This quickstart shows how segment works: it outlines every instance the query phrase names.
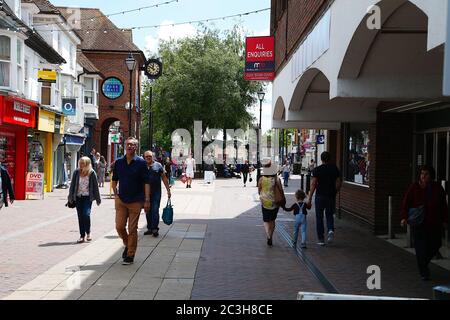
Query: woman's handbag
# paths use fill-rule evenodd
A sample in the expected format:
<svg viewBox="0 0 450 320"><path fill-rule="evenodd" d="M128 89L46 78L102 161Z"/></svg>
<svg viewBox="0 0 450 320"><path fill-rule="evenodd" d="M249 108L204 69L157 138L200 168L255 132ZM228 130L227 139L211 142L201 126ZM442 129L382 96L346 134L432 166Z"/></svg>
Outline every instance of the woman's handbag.
<svg viewBox="0 0 450 320"><path fill-rule="evenodd" d="M171 185L175 185L175 178L172 176L170 176L169 183Z"/></svg>
<svg viewBox="0 0 450 320"><path fill-rule="evenodd" d="M171 200L169 199L166 206L163 210L162 221L167 225L171 225L173 222L173 208L171 204Z"/></svg>
<svg viewBox="0 0 450 320"><path fill-rule="evenodd" d="M68 201L65 206L71 209L76 208L76 202L74 202Z"/></svg>
<svg viewBox="0 0 450 320"><path fill-rule="evenodd" d="M280 207L285 207L286 203L286 199L280 183L278 183L278 179L276 176L275 180L276 179L274 190L275 198L275 204Z"/></svg>
<svg viewBox="0 0 450 320"><path fill-rule="evenodd" d="M187 177L185 173L183 173L181 177L181 181L184 185L187 181Z"/></svg>
<svg viewBox="0 0 450 320"><path fill-rule="evenodd" d="M407 221L409 225L413 227L421 225L424 221L425 215L425 207L423 206L416 208L410 208L408 214L408 219Z"/></svg>

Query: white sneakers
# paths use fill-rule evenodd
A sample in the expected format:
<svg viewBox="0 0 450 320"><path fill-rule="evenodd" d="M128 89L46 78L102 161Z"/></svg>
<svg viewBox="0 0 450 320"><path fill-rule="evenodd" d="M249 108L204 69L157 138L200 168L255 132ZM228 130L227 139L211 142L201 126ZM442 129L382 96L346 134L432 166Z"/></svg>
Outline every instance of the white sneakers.
<svg viewBox="0 0 450 320"><path fill-rule="evenodd" d="M327 243L330 244L334 241L334 233L333 231L329 231L327 239Z"/></svg>

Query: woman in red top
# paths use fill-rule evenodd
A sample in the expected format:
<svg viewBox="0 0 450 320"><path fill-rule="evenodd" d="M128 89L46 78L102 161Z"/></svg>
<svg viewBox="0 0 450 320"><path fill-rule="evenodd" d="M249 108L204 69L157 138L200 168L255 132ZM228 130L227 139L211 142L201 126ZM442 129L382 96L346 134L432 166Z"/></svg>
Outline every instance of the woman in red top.
<svg viewBox="0 0 450 320"><path fill-rule="evenodd" d="M424 205L425 211L424 222L420 225L412 227L416 256L420 274L423 280L429 280L430 274L428 266L432 259L438 252L442 244L442 230L447 227L448 219L448 208L445 191L439 183L435 182L435 171L433 167L429 166L423 166L420 170L420 180L410 186L403 200L401 212L402 226L407 225L408 213L411 208L418 208Z"/></svg>

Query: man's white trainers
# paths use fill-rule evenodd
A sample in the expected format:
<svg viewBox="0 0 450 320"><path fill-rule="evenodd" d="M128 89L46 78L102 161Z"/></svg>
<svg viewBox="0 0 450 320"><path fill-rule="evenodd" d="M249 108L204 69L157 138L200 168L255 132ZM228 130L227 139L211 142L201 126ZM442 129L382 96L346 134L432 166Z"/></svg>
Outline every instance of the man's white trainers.
<svg viewBox="0 0 450 320"><path fill-rule="evenodd" d="M327 240L328 243L332 243L334 240L334 233L333 231L329 231L328 235Z"/></svg>

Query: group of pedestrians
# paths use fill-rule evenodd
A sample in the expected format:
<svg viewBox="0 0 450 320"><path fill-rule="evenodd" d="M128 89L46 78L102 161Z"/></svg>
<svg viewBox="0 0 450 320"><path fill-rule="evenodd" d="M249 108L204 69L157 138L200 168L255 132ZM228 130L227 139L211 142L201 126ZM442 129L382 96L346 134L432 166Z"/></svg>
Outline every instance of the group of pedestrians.
<svg viewBox="0 0 450 320"><path fill-rule="evenodd" d="M115 219L116 229L125 246L122 256L124 265L129 265L133 263L137 248L138 235L137 230L141 209L145 210L147 222L147 230L144 234L159 237L159 211L162 191L160 186L163 181L170 199L171 195L170 186L164 167L153 159L154 155L150 150L144 153L145 160L136 154L139 142L134 137L126 140L126 154L113 163L112 187L115 197L116 218ZM68 206L77 208L80 236L76 243L92 242L91 231L91 223L90 219L92 204L95 200L97 205L101 205L98 176L92 165L90 157L82 157L78 162L79 167L73 174L68 197Z"/></svg>
<svg viewBox="0 0 450 320"><path fill-rule="evenodd" d="M335 231L334 218L336 203L336 196L342 186L342 176L336 165L331 163L331 155L328 151L321 154L322 165L310 168L312 177L310 191L308 195L302 190L297 190L295 194L296 201L291 207L286 207L286 201L280 179L278 177L269 158L263 162L262 176L258 182L258 189L260 196L264 224L267 237L267 245L272 246L276 220L280 207L289 212L293 212L295 216L294 232L292 245L296 248L299 234L301 232L301 246L304 250L307 246L306 242L307 218L308 210L312 208L312 199L315 194L316 230L318 245L323 246L330 244L334 241ZM412 231L417 263L421 278L425 281L430 280L430 273L429 264L433 258L437 256L442 245L442 240L444 229L448 228L448 207L445 190L435 179L436 175L434 168L430 166L422 166L419 171L419 181L412 184L407 191L404 197L401 208L401 223L403 227L410 225ZM326 219L327 232L325 235L324 215Z"/></svg>
<svg viewBox="0 0 450 320"><path fill-rule="evenodd" d="M103 157L100 153L96 152L95 148L93 148L89 157L91 161L92 167L92 168L95 172L97 176L99 187L104 187L104 186L106 175L107 162L104 156Z"/></svg>
<svg viewBox="0 0 450 320"><path fill-rule="evenodd" d="M299 232L301 232L301 247L306 249L307 211L312 208L312 200L315 193L317 193L315 198L316 218L316 229L319 246L325 246L324 213L326 217L327 227L327 243L331 244L333 242L335 229L334 224L335 198L341 187L342 182L340 172L336 165L330 163L331 155L329 152L325 152L320 156L323 164L312 171L311 189L308 196L303 190L297 190L295 194L296 201L291 207L286 207L286 200L283 188L274 166L269 158L263 161L262 176L258 182L258 189L262 205L263 221L264 221L267 238L267 245L273 246L273 235L275 228L277 216L280 208L288 212L294 212L295 218L293 246L297 246ZM287 186L289 162L286 162L282 170L285 182L284 186Z"/></svg>

